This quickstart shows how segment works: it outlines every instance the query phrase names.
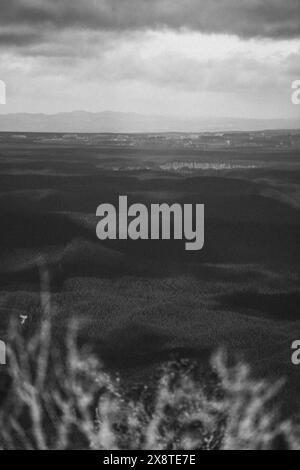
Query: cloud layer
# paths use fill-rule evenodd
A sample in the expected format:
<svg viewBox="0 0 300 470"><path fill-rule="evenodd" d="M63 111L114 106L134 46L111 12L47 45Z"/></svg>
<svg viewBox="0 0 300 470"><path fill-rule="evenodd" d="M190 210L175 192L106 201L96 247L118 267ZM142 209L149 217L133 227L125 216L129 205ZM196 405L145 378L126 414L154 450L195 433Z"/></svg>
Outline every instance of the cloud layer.
<svg viewBox="0 0 300 470"><path fill-rule="evenodd" d="M225 114L230 116L273 117L291 117L300 112L290 105L291 82L300 77L300 0L0 0L0 78L6 81L9 99L5 110L9 112L21 111L50 112L84 109L96 111L107 109L156 114Z"/></svg>
<svg viewBox="0 0 300 470"><path fill-rule="evenodd" d="M0 41L13 44L14 38L19 45L20 39L13 29L18 26L28 27L28 41L32 43L33 35L43 34L47 31L68 28L102 30L119 32L146 29L159 29L165 27L173 29L184 28L205 33L234 34L243 37L291 38L300 37L300 0L148 0L1 0L1 6L0 25L10 26L13 30L11 37L0 37ZM22 34L22 42L26 42L26 35Z"/></svg>

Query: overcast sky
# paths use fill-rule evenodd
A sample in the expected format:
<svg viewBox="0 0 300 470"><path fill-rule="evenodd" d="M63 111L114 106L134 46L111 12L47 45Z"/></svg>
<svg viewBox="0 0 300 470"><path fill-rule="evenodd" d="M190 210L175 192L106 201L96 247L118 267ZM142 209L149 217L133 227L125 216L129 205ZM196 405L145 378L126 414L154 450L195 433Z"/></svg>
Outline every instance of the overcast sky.
<svg viewBox="0 0 300 470"><path fill-rule="evenodd" d="M110 110L165 115L277 118L299 117L300 108L291 104L291 82L300 78L300 0L0 0L0 78L7 83L7 106L0 106L0 112L40 112L51 113L81 109L91 111Z"/></svg>

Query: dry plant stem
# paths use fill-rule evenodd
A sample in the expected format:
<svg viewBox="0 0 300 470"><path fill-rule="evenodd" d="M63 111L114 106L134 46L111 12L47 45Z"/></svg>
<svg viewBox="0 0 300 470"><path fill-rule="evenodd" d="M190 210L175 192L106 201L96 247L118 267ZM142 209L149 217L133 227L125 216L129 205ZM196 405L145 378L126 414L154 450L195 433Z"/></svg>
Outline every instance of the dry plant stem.
<svg viewBox="0 0 300 470"><path fill-rule="evenodd" d="M8 352L11 383L10 392L0 412L0 440L2 449L55 449L62 450L75 448L115 450L119 449L170 450L222 449L229 450L272 449L280 444L292 449L300 449L300 435L298 422L282 421L274 404L274 399L283 386L283 382L270 383L266 380L253 380L249 367L242 362L230 367L225 352L220 352L213 357L211 369L214 374L214 391L208 392L204 378L195 380L190 369L173 364L166 364L152 396L150 407L147 397L129 398L122 388L122 382L115 379L105 371L99 358L79 348L77 340L78 325L74 322L70 325L63 349L64 353L52 340L52 322L57 309L51 302L49 278L45 263L42 259L39 264L41 283L41 301L42 317L39 326L30 338L25 338L18 323L13 322L11 326Z"/></svg>

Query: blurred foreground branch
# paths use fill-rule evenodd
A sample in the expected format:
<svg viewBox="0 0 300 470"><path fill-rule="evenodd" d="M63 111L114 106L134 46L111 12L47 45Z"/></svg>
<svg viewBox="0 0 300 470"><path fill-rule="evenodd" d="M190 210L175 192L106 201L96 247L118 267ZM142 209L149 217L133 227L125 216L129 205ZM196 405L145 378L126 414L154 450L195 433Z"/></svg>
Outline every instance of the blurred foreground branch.
<svg viewBox="0 0 300 470"><path fill-rule="evenodd" d="M19 323L11 323L8 353L8 369L11 383L9 392L0 412L0 444L3 449L104 449L108 450L123 449L172 450L215 449L245 450L256 449L300 449L300 439L298 426L290 421L282 421L274 403L283 383L279 382L271 384L263 380L252 380L249 367L241 363L229 367L225 353L220 352L212 359L213 387L195 376L194 369L187 364L170 363L165 366L153 392L145 386L138 398L124 390L121 381L106 372L99 358L78 347L76 323L70 324L63 346L53 341L52 329L56 307L51 304L48 275L43 263L41 263L41 305L43 314L39 325L29 338L25 336Z"/></svg>

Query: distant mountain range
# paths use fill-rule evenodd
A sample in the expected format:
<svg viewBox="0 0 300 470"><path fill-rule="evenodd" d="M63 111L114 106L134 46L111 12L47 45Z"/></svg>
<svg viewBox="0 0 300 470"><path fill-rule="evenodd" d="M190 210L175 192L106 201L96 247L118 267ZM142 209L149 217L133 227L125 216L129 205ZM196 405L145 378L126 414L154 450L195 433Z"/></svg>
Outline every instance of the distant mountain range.
<svg viewBox="0 0 300 470"><path fill-rule="evenodd" d="M300 129L300 119L296 120L275 120L210 118L176 118L160 116L149 116L132 113L123 113L107 111L95 113L80 111L66 113L60 113L51 115L47 114L28 114L24 113L14 114L0 114L0 132L28 132L83 133L99 133L103 132L120 133L182 132L225 131L252 131L282 129Z"/></svg>

